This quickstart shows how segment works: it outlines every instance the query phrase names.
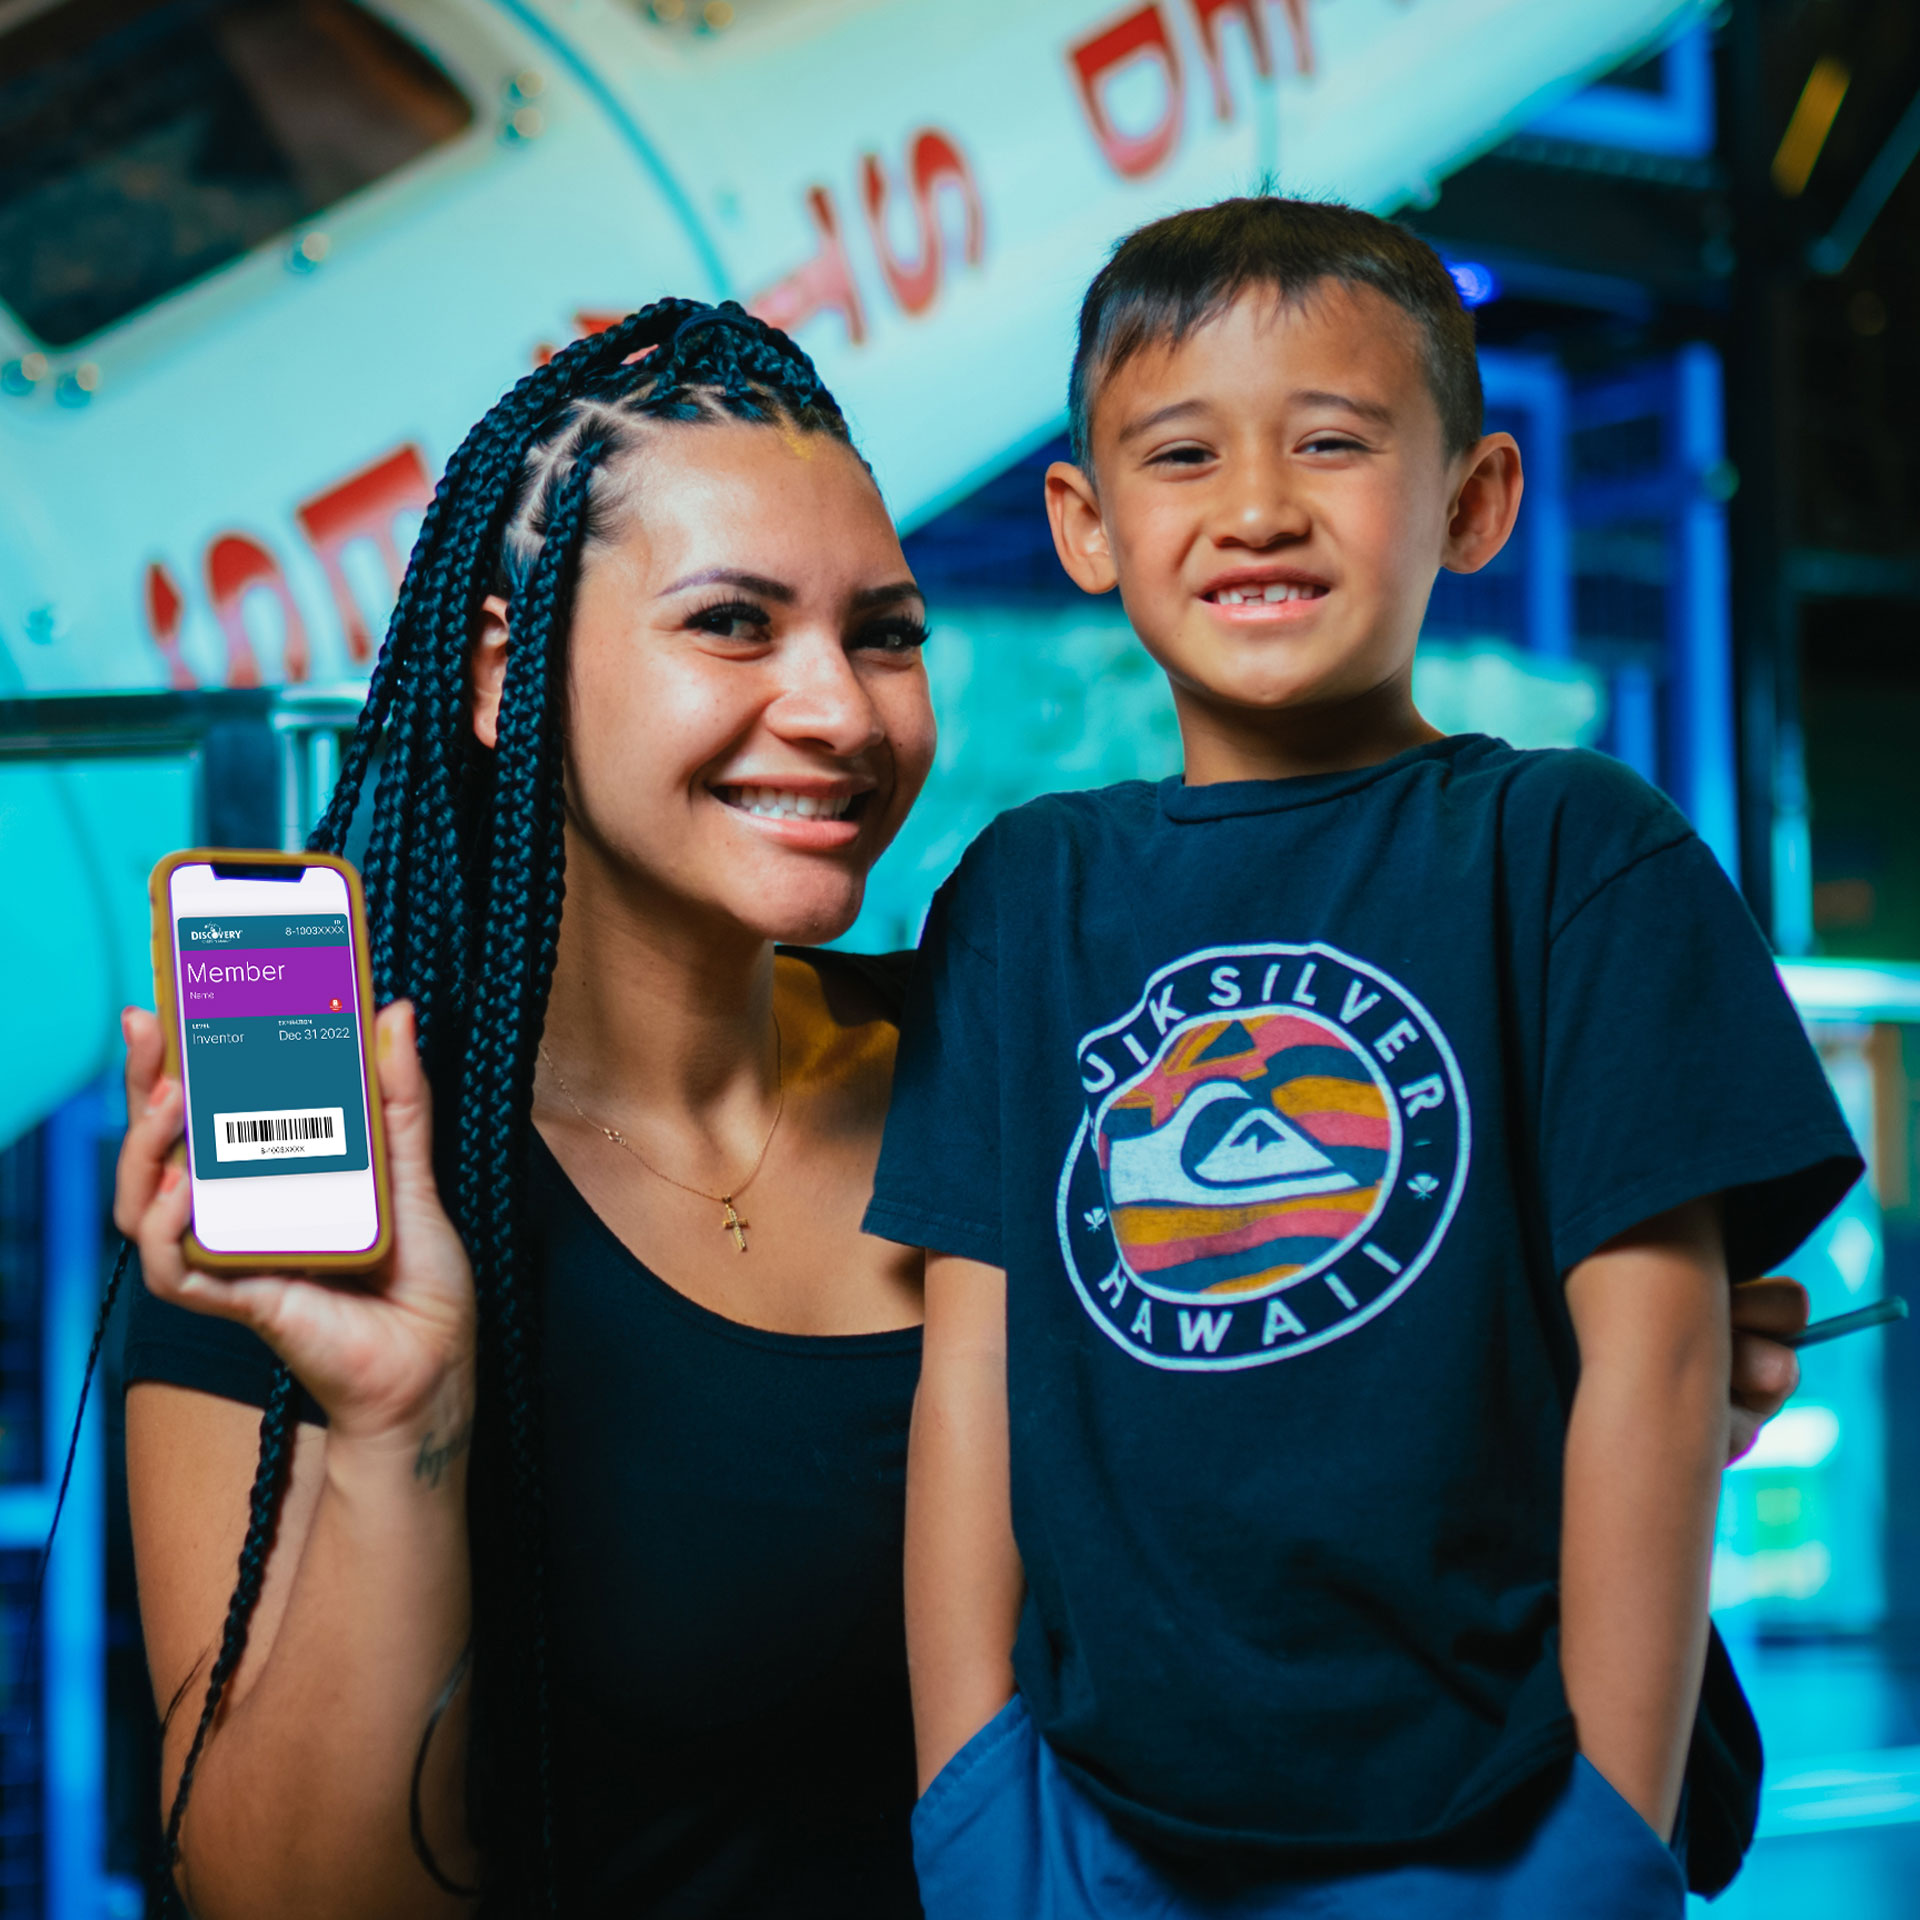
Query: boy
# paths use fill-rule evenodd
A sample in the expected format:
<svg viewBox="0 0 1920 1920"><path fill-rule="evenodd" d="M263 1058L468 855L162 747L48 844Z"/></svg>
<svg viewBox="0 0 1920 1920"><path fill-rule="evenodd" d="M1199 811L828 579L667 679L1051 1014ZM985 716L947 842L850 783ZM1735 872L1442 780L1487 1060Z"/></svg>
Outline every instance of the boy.
<svg viewBox="0 0 1920 1920"><path fill-rule="evenodd" d="M1174 689L1185 778L1045 799L999 819L972 848L929 918L868 1229L929 1249L927 1343L909 1470L908 1629L923 1783L915 1837L928 1920L1187 1914L1679 1915L1684 1876L1670 1849L1708 1651L1707 1568L1726 1426L1727 1289L1797 1245L1858 1174L1854 1148L1747 913L1681 815L1614 761L1436 734L1411 704L1412 655L1435 572L1483 568L1509 537L1522 493L1518 447L1483 430L1472 327L1438 258L1407 232L1345 208L1263 199L1173 216L1124 240L1086 296L1070 393L1075 457L1046 476L1056 548L1081 588L1112 590Z"/></svg>

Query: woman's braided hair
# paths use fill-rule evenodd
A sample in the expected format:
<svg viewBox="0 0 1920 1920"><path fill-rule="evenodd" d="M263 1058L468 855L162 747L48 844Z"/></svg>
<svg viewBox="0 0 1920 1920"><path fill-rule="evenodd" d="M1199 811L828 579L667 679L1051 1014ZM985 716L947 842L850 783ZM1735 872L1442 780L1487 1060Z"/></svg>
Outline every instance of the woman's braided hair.
<svg viewBox="0 0 1920 1920"><path fill-rule="evenodd" d="M851 441L843 415L802 349L737 306L665 299L566 349L507 392L454 453L424 519L335 793L308 846L342 850L375 755L382 752L365 873L376 1000L412 999L439 1116L441 1194L472 1259L479 1312L480 1386L470 1497L474 1608L474 1695L468 1779L472 1831L486 1837L486 1911L514 1915L558 1912L562 1890L554 1852L543 1462L535 1362L539 1299L526 1202L532 1082L557 946L564 889L563 698L573 595L585 546L618 535L637 455L656 422L743 420ZM273 1537L291 1451L292 1380L283 1367L262 1417L259 1461L235 1589L167 1826L166 1862L173 1869L195 1771L225 1686L242 1657ZM508 598L510 641L494 749L481 748L469 725L467 669L482 600L495 591Z"/></svg>

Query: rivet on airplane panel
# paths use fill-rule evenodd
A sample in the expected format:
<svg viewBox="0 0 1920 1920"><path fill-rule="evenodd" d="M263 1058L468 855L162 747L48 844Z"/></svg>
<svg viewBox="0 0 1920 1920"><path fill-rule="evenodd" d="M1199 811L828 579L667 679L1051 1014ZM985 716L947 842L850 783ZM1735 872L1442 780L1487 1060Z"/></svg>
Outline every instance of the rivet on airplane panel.
<svg viewBox="0 0 1920 1920"><path fill-rule="evenodd" d="M663 24L674 24L681 20L685 13L684 0L651 0L650 11L655 20Z"/></svg>
<svg viewBox="0 0 1920 1920"><path fill-rule="evenodd" d="M302 273L309 273L317 269L327 258L331 249L330 237L323 232L315 231L303 235L291 249L288 260L289 269Z"/></svg>
<svg viewBox="0 0 1920 1920"><path fill-rule="evenodd" d="M728 0L708 0L702 10L701 22L706 29L714 33L722 32L733 24L735 17L735 10Z"/></svg>
<svg viewBox="0 0 1920 1920"><path fill-rule="evenodd" d="M35 351L11 360L0 366L0 390L15 396L30 394L47 376L50 369L47 357L42 353Z"/></svg>
<svg viewBox="0 0 1920 1920"><path fill-rule="evenodd" d="M503 129L503 138L510 143L529 142L538 138L544 131L544 117L540 110L531 106L521 106L509 116Z"/></svg>
<svg viewBox="0 0 1920 1920"><path fill-rule="evenodd" d="M508 80L502 91L509 102L527 102L538 98L547 90L544 76L537 70L526 68Z"/></svg>

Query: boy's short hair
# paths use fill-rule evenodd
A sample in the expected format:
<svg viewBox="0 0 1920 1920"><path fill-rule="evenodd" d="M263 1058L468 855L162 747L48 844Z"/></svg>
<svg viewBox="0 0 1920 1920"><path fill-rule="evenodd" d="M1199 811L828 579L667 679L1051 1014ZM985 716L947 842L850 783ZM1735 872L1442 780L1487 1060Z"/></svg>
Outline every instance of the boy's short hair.
<svg viewBox="0 0 1920 1920"><path fill-rule="evenodd" d="M1099 389L1132 355L1151 344L1175 347L1253 288L1269 288L1283 301L1299 300L1321 281L1372 289L1397 305L1419 329L1424 364L1450 458L1476 444L1483 431L1484 405L1473 322L1446 267L1430 246L1402 226L1338 203L1263 196L1231 199L1160 219L1124 236L1091 284L1083 302L1069 390L1070 430L1074 462L1090 473L1092 409Z"/></svg>

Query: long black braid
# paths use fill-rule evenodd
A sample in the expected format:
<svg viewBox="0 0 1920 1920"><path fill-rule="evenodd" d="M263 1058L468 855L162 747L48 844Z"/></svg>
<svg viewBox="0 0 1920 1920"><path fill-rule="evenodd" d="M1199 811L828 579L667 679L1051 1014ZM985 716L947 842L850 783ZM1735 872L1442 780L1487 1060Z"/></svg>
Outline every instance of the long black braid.
<svg viewBox="0 0 1920 1920"><path fill-rule="evenodd" d="M544 1481L536 1351L540 1302L527 1203L531 1090L558 940L564 890L563 728L573 594L584 547L619 533L620 479L656 422L741 419L849 440L845 419L808 358L790 339L737 307L668 299L570 347L520 382L474 427L448 464L415 546L338 785L309 848L341 850L377 754L382 757L365 867L376 1000L413 1000L424 1062L442 1120L441 1190L475 1269L481 1380L470 1490L474 1610L472 1733L468 1765L470 1826L485 1839L486 1911L506 1915L558 1913L563 1890L554 1847ZM249 1523L226 1623L168 1824L166 1863L174 1868L193 1777L227 1682L241 1659L274 1535L290 1452L292 1381L283 1368L264 1413ZM480 748L468 720L467 671L481 601L495 591L510 601L509 650L494 749Z"/></svg>

